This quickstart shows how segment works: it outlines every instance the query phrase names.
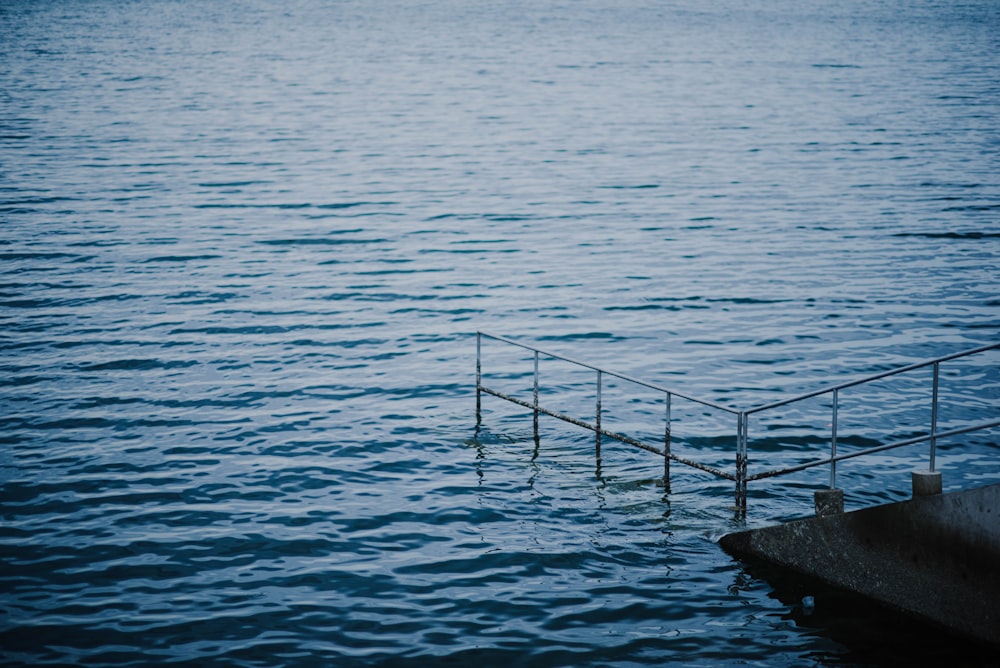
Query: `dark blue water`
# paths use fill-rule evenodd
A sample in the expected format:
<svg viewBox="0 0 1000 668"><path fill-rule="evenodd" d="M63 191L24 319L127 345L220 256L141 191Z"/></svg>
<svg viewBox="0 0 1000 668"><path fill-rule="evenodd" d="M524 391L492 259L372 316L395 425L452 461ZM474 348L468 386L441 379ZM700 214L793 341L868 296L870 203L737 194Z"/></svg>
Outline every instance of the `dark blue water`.
<svg viewBox="0 0 1000 668"><path fill-rule="evenodd" d="M1000 4L975 1L507 2L262 2L0 1L0 421L0 654L9 665L867 665L961 656L963 644L857 601L754 569L723 554L714 541L727 530L809 513L809 495L827 472L753 488L746 522L732 512L732 485L680 470L666 495L655 456L619 446L595 468L592 434L545 420L537 453L525 411L487 399L481 431L474 424L475 330L488 329L731 405L743 407L997 340L1000 185ZM849 508L901 498L922 448L844 468ZM938 456L949 488L1000 479L996 431L944 446ZM996 414L996 356L956 394L951 421ZM783 460L821 442L807 427L759 429L751 458ZM732 460L732 439L695 419L677 443L708 459ZM486 371L524 386L530 368L493 350ZM897 406L883 396L850 414L861 433ZM587 395L589 379L559 380L551 397ZM818 601L811 614L798 603L808 593Z"/></svg>

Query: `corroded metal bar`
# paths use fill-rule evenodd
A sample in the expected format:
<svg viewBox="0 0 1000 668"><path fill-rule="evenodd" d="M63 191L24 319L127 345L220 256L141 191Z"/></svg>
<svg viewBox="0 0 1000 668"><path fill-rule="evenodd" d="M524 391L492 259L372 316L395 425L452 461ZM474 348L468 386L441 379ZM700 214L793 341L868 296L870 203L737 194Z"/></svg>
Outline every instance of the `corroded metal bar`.
<svg viewBox="0 0 1000 668"><path fill-rule="evenodd" d="M664 444L664 486L666 493L670 492L671 428L671 395L668 391L665 395L665 421Z"/></svg>
<svg viewBox="0 0 1000 668"><path fill-rule="evenodd" d="M476 344L476 423L477 429L481 424L481 342L482 334L477 331Z"/></svg>
<svg viewBox="0 0 1000 668"><path fill-rule="evenodd" d="M596 458L599 464L601 460L601 437L602 433L601 426L602 400L602 371L597 369L596 386L596 418L595 422L596 454Z"/></svg>
<svg viewBox="0 0 1000 668"><path fill-rule="evenodd" d="M605 436L661 456L665 456L664 450L642 442L620 433L610 431L602 428L599 433ZM668 457L672 460L734 482L737 478L732 474L716 468L670 453ZM539 412L544 414L592 431L596 430L596 426L568 415L539 406ZM532 403L484 386L482 392L503 399L530 409L534 407Z"/></svg>
<svg viewBox="0 0 1000 668"><path fill-rule="evenodd" d="M745 511L747 504L747 460L748 456L747 449L747 434L748 418L747 414L740 412L737 417L737 433L736 474L735 478L736 486L735 504L738 511Z"/></svg>
<svg viewBox="0 0 1000 668"><path fill-rule="evenodd" d="M534 370L533 393L533 402L534 406L533 413L533 433L536 443L539 439L539 424L538 420L539 416L538 406L539 396L539 355L537 350L534 355Z"/></svg>

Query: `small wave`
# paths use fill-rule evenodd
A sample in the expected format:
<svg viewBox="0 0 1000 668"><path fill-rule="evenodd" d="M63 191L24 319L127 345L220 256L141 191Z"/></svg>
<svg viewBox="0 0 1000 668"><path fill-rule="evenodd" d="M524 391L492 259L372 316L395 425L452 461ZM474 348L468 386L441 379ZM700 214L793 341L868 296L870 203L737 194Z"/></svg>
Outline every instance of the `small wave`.
<svg viewBox="0 0 1000 668"><path fill-rule="evenodd" d="M333 210L346 209L364 206L389 206L397 204L396 202L384 201L375 202L363 201L359 201L355 202L339 202L315 205L317 209L329 209Z"/></svg>
<svg viewBox="0 0 1000 668"><path fill-rule="evenodd" d="M604 307L604 311L655 311L659 310L666 311L679 311L689 307L683 306L656 304L642 304L638 305L632 305L610 306Z"/></svg>
<svg viewBox="0 0 1000 668"><path fill-rule="evenodd" d="M256 243L271 246L332 246L356 244L363 244L384 243L390 240L383 238L331 238L323 237L321 238L274 239L266 240L258 240Z"/></svg>
<svg viewBox="0 0 1000 668"><path fill-rule="evenodd" d="M891 236L898 237L911 237L937 239L972 240L995 238L1000 238L1000 232L991 232L970 231L966 232L906 232L896 233Z"/></svg>
<svg viewBox="0 0 1000 668"><path fill-rule="evenodd" d="M200 187L211 188L224 188L243 187L252 185L267 184L272 182L264 180L243 180L241 181L206 182L196 184Z"/></svg>
<svg viewBox="0 0 1000 668"><path fill-rule="evenodd" d="M624 340L624 337L610 332L586 332L584 333L558 335L547 335L538 337L538 341L560 341L564 342L578 340L590 340L594 339L611 340Z"/></svg>
<svg viewBox="0 0 1000 668"><path fill-rule="evenodd" d="M91 372L96 371L122 370L135 371L158 369L163 369L186 368L198 364L194 361L174 360L144 359L123 359L99 363L81 365L77 367L78 370Z"/></svg>
<svg viewBox="0 0 1000 668"><path fill-rule="evenodd" d="M170 262L178 262L180 263L193 261L219 259L223 256L212 254L207 254L205 255L178 255L158 256L147 259L143 261L147 263Z"/></svg>
<svg viewBox="0 0 1000 668"><path fill-rule="evenodd" d="M0 253L0 261L12 261L30 259L28 260L47 259L72 258L78 258L83 257L78 254L61 252L8 252L4 253Z"/></svg>
<svg viewBox="0 0 1000 668"><path fill-rule="evenodd" d="M277 209L281 210L304 209L314 206L309 203L296 203L292 202L290 203L206 203L193 205L195 209Z"/></svg>

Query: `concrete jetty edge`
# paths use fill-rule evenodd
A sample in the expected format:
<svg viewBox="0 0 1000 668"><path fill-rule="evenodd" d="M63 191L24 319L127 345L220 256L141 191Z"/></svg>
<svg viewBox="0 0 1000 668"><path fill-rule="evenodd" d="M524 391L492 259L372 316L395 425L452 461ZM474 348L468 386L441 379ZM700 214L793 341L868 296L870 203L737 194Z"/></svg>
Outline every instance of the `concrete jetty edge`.
<svg viewBox="0 0 1000 668"><path fill-rule="evenodd" d="M831 585L866 596L889 606L986 643L1000 646L1000 483L989 486L943 494L915 497L910 500L848 512L807 518L778 525L728 534L719 539L720 546L733 556L767 561L819 579Z"/></svg>

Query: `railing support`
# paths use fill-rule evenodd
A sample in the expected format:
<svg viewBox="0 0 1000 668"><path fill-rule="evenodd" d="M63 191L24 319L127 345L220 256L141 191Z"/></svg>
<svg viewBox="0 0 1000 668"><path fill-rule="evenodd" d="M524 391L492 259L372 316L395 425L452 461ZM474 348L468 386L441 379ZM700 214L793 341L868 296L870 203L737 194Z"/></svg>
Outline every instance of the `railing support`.
<svg viewBox="0 0 1000 668"><path fill-rule="evenodd" d="M839 388L833 388L832 393L832 412L830 458L830 478L829 489L814 491L814 504L816 517L828 516L843 513L844 509L844 491L836 488L837 460L837 445L839 398Z"/></svg>
<svg viewBox="0 0 1000 668"><path fill-rule="evenodd" d="M931 414L931 426L929 446L930 450L929 459L929 471L933 473L935 468L937 423L938 403L939 375L939 362L934 362L933 367L932 409Z"/></svg>
<svg viewBox="0 0 1000 668"><path fill-rule="evenodd" d="M602 371L597 369L596 384L596 416L595 420L596 428L596 458L599 465L601 461L601 447L602 443L601 424L602 402Z"/></svg>
<svg viewBox="0 0 1000 668"><path fill-rule="evenodd" d="M738 421L737 428L736 484L736 495L735 504L738 514L745 514L747 505L747 437L748 415L742 411L737 414Z"/></svg>
<svg viewBox="0 0 1000 668"><path fill-rule="evenodd" d="M477 332L476 337L476 425L477 431L481 424L482 419L481 412L481 342L482 336L481 332Z"/></svg>
<svg viewBox="0 0 1000 668"><path fill-rule="evenodd" d="M937 421L939 382L939 361L934 361L933 366L931 421L929 440L929 467L927 471L919 470L913 471L911 475L912 481L913 496L916 497L937 495L942 493L943 486L941 473L935 470L936 460Z"/></svg>
<svg viewBox="0 0 1000 668"><path fill-rule="evenodd" d="M666 493L670 493L671 489L670 480L671 430L671 395L668 391L665 395L665 422L664 445L664 488Z"/></svg>
<svg viewBox="0 0 1000 668"><path fill-rule="evenodd" d="M837 445L838 416L839 400L839 389L834 389L832 395L832 416L831 439L830 490L836 489Z"/></svg>
<svg viewBox="0 0 1000 668"><path fill-rule="evenodd" d="M534 368L533 391L533 435L536 446L539 442L539 355L538 351L534 351Z"/></svg>

